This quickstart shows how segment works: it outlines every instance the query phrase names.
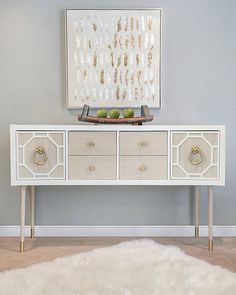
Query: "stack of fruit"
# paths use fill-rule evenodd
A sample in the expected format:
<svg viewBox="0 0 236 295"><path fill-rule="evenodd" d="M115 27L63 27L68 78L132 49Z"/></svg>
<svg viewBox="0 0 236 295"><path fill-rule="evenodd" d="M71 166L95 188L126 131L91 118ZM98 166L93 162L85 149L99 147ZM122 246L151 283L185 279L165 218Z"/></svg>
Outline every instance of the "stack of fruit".
<svg viewBox="0 0 236 295"><path fill-rule="evenodd" d="M112 119L118 119L120 116L120 111L117 109L112 109L108 112L107 110L103 109L99 109L96 113L98 118L107 118L109 112L109 117ZM129 108L123 110L123 117L126 118L133 118L134 116L134 110Z"/></svg>

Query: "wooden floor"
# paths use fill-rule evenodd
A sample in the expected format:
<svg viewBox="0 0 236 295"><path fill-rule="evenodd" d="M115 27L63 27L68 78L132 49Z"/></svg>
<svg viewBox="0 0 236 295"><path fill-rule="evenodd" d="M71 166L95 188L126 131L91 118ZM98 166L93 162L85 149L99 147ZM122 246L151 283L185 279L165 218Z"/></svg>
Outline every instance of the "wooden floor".
<svg viewBox="0 0 236 295"><path fill-rule="evenodd" d="M0 238L0 271L2 271L17 268L25 267L33 264L52 260L58 257L66 256L80 252L88 251L97 248L110 246L127 240L131 240L135 238L36 238L32 240L27 237L25 244L25 253L21 254L19 252L19 238ZM176 245L187 254L207 261L212 264L219 265L232 271L236 272L236 238L214 238L214 252L207 251L207 238L152 238L152 240L164 245Z"/></svg>

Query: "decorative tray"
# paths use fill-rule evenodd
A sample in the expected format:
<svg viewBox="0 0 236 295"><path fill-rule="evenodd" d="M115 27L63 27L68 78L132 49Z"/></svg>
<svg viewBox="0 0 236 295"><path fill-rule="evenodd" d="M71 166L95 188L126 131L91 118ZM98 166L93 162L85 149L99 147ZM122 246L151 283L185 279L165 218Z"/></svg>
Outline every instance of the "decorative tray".
<svg viewBox="0 0 236 295"><path fill-rule="evenodd" d="M142 123L152 121L154 118L154 116L149 114L149 109L147 105L142 105L141 108L141 116L139 117L125 118L119 118L115 119L109 118L99 118L95 116L89 116L89 109L90 109L89 105L87 105L85 104L82 110L82 114L78 114L78 120L81 121L99 124L133 124L142 125Z"/></svg>

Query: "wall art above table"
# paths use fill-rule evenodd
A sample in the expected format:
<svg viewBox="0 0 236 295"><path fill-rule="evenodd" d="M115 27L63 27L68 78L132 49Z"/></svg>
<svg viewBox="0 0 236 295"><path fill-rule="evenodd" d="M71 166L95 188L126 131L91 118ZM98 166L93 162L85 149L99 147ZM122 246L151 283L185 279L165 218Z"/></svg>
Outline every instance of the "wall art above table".
<svg viewBox="0 0 236 295"><path fill-rule="evenodd" d="M81 108L84 104L88 104L92 107L139 107L146 104L150 107L160 108L161 104L161 79L160 75L161 71L161 9L152 9L104 10L66 10L66 17L67 73L67 108Z"/></svg>

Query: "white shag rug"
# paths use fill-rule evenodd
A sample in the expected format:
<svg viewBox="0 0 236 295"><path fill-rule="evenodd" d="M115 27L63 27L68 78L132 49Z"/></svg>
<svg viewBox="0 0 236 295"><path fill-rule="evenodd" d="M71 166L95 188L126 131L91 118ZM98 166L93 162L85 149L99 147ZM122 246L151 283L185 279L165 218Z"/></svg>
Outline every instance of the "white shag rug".
<svg viewBox="0 0 236 295"><path fill-rule="evenodd" d="M236 295L236 274L229 271L218 266L214 266L185 254L179 249L175 247L160 245L151 240L144 239L126 242L110 247L97 249L90 252L82 253L67 257L59 258L53 261L34 265L23 269L12 270L0 273L0 294L3 295L160 295L216 295L220 294L229 295Z"/></svg>

